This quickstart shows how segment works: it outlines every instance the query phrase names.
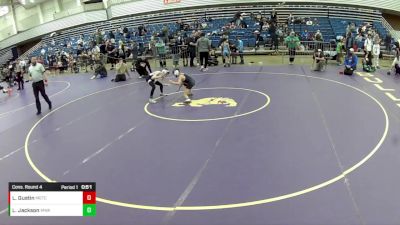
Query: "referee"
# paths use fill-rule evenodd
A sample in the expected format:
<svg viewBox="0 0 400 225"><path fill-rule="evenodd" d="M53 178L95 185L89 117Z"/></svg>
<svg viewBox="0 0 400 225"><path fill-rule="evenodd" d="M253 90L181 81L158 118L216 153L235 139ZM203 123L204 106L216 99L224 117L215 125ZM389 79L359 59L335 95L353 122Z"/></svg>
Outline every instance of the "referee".
<svg viewBox="0 0 400 225"><path fill-rule="evenodd" d="M42 64L37 62L37 61L36 57L32 57L31 61L31 65L28 70L29 76L33 83L32 84L34 94L36 102L37 111L37 115L41 115L41 104L39 98L39 92L48 104L49 106L49 110L53 109L52 108L52 104L47 95L45 91L45 85L47 86L48 85L47 81L47 77L45 73L45 70Z"/></svg>

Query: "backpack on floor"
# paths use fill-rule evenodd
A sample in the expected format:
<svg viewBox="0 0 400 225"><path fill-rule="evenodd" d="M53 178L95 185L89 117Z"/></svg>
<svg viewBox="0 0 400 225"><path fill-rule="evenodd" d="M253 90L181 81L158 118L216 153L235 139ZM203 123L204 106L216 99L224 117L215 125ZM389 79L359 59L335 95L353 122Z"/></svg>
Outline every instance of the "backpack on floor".
<svg viewBox="0 0 400 225"><path fill-rule="evenodd" d="M368 65L364 64L363 67L363 71L371 73L369 72L375 72L376 71L375 67Z"/></svg>

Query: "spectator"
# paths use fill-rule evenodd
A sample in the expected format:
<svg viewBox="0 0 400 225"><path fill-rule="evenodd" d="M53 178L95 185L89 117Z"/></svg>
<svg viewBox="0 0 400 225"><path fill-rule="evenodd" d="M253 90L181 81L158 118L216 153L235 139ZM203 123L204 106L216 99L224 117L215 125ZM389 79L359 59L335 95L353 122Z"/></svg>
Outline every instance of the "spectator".
<svg viewBox="0 0 400 225"><path fill-rule="evenodd" d="M352 33L348 33L346 36L346 41L345 45L347 54L351 53L350 52L350 49L353 49L354 52L353 46L355 45L355 41L353 36Z"/></svg>
<svg viewBox="0 0 400 225"><path fill-rule="evenodd" d="M387 51L391 51L392 43L392 37L390 33L388 33L385 38L385 50Z"/></svg>
<svg viewBox="0 0 400 225"><path fill-rule="evenodd" d="M117 32L121 37L123 34L123 30L121 26L119 26L118 25Z"/></svg>
<svg viewBox="0 0 400 225"><path fill-rule="evenodd" d="M278 38L276 26L273 22L270 26L269 31L270 36L271 40L271 51L273 48L276 52L278 49L279 42L278 44Z"/></svg>
<svg viewBox="0 0 400 225"><path fill-rule="evenodd" d="M99 75L99 78L103 78L107 77L107 71L104 64L101 62L97 64L96 63L94 70L94 75L90 78L92 79L96 79Z"/></svg>
<svg viewBox="0 0 400 225"><path fill-rule="evenodd" d="M379 41L375 40L372 48L373 60L373 67L377 69L381 68L380 67L379 64L380 50L380 46Z"/></svg>
<svg viewBox="0 0 400 225"><path fill-rule="evenodd" d="M144 24L140 25L138 28L138 32L139 36L143 36L146 35L147 31L147 29L146 29Z"/></svg>
<svg viewBox="0 0 400 225"><path fill-rule="evenodd" d="M319 26L319 22L317 18L314 18L313 25L314 26Z"/></svg>
<svg viewBox="0 0 400 225"><path fill-rule="evenodd" d="M126 47L124 43L120 40L119 42L118 51L118 57L124 59L126 58Z"/></svg>
<svg viewBox="0 0 400 225"><path fill-rule="evenodd" d="M301 40L303 41L307 41L308 39L309 33L307 29L305 29L301 34Z"/></svg>
<svg viewBox="0 0 400 225"><path fill-rule="evenodd" d="M77 40L77 44L79 45L83 45L84 44L84 40L83 42L84 38L82 34L78 37L80 38Z"/></svg>
<svg viewBox="0 0 400 225"><path fill-rule="evenodd" d="M180 31L184 30L184 24L181 19L178 19L178 21L176 23L178 27L179 32Z"/></svg>
<svg viewBox="0 0 400 225"><path fill-rule="evenodd" d="M121 57L116 65L116 74L117 72L115 79L110 80L112 81L117 82L123 81L126 81L126 74L130 79L130 75L128 71L128 67L125 62Z"/></svg>
<svg viewBox="0 0 400 225"><path fill-rule="evenodd" d="M237 46L240 59L240 64L244 64L244 56L243 58L244 50L244 46L243 41L242 41L240 36L237 36Z"/></svg>
<svg viewBox="0 0 400 225"><path fill-rule="evenodd" d="M170 41L169 46L171 51L173 62L174 68L178 68L179 64L180 54L180 46L179 40L177 36L176 36L171 40Z"/></svg>
<svg viewBox="0 0 400 225"><path fill-rule="evenodd" d="M264 19L263 24L262 28L261 26L262 31L268 31L270 27L270 24L265 20L267 19Z"/></svg>
<svg viewBox="0 0 400 225"><path fill-rule="evenodd" d="M293 17L292 13L290 13L287 19L287 23L288 25L292 25L294 22L294 15Z"/></svg>
<svg viewBox="0 0 400 225"><path fill-rule="evenodd" d="M166 67L166 51L165 44L161 38L160 37L155 45L159 58L160 67L162 67L160 68Z"/></svg>
<svg viewBox="0 0 400 225"><path fill-rule="evenodd" d="M271 14L270 18L271 22L277 24L278 20L278 16L277 13L274 8L273 8L271 12Z"/></svg>
<svg viewBox="0 0 400 225"><path fill-rule="evenodd" d="M117 50L113 44L109 41L107 41L106 44L105 49L106 47L108 62L111 63L111 67L110 70L113 70L116 62L117 52Z"/></svg>
<svg viewBox="0 0 400 225"><path fill-rule="evenodd" d="M372 38L370 33L369 35L368 33L367 38L364 43L364 48L366 64L369 66L372 66L372 57L373 59L372 52L373 43Z"/></svg>
<svg viewBox="0 0 400 225"><path fill-rule="evenodd" d="M358 58L354 53L354 49L352 48L350 48L345 60L345 67L344 74L347 75L353 75L354 70L356 70L358 62Z"/></svg>
<svg viewBox="0 0 400 225"><path fill-rule="evenodd" d="M326 58L325 58L324 54L321 49L319 49L314 53L313 58L314 62L313 63L313 70L316 71L324 71L325 69L326 62Z"/></svg>
<svg viewBox="0 0 400 225"><path fill-rule="evenodd" d="M134 69L134 65L136 65L136 61L138 60L138 47L137 42L133 41L130 48L131 49L131 53L130 58L132 58L132 64L131 71L132 71L136 70Z"/></svg>
<svg viewBox="0 0 400 225"><path fill-rule="evenodd" d="M94 35L94 37L97 45L98 44L99 44L103 42L103 35L102 35L100 30L98 27Z"/></svg>
<svg viewBox="0 0 400 225"><path fill-rule="evenodd" d="M196 44L199 54L201 68L199 69L204 72L208 70L207 65L208 65L209 53L211 49L211 42L206 36L205 38L205 33L201 33L199 38L196 43Z"/></svg>
<svg viewBox="0 0 400 225"><path fill-rule="evenodd" d="M317 31L314 36L314 40L319 42L323 42L323 37L321 32L319 31L321 30L317 30Z"/></svg>
<svg viewBox="0 0 400 225"><path fill-rule="evenodd" d="M127 36L129 32L128 28L126 27L124 27L122 31L123 32L123 36L126 37L127 37Z"/></svg>
<svg viewBox="0 0 400 225"><path fill-rule="evenodd" d="M98 62L100 61L100 49L96 44L94 41L92 44L91 54L92 56L92 60L97 63Z"/></svg>
<svg viewBox="0 0 400 225"><path fill-rule="evenodd" d="M278 47L280 43L283 43L284 33L285 32L283 32L281 27L278 27L278 28L276 32L278 40Z"/></svg>
<svg viewBox="0 0 400 225"><path fill-rule="evenodd" d="M190 61L190 67L194 67L194 59L196 56L196 45L197 39L194 33L192 33L190 37L187 38L186 42L188 46Z"/></svg>
<svg viewBox="0 0 400 225"><path fill-rule="evenodd" d="M17 60L17 62L15 66L16 78L16 80L18 84L18 89L16 90L20 90L22 89L23 91L24 87L24 83L23 76L24 72L23 67L20 60Z"/></svg>
<svg viewBox="0 0 400 225"><path fill-rule="evenodd" d="M258 22L259 28L259 30L262 30L264 25L265 22L266 24L266 19L263 17L261 17Z"/></svg>
<svg viewBox="0 0 400 225"><path fill-rule="evenodd" d="M264 44L264 40L259 31L255 31L256 41L256 48L257 50L260 46L261 43L263 45Z"/></svg>
<svg viewBox="0 0 400 225"><path fill-rule="evenodd" d="M300 41L298 37L297 37L293 31L292 33L291 31L290 36L286 37L285 42L288 46L289 52L289 64L292 65L293 65L296 53L296 47L297 49L300 44Z"/></svg>
<svg viewBox="0 0 400 225"><path fill-rule="evenodd" d="M343 40L341 37L338 41L336 48L336 50L337 56L336 54L337 65L340 66L343 64L343 54L345 49L344 47Z"/></svg>
<svg viewBox="0 0 400 225"><path fill-rule="evenodd" d="M169 28L165 25L162 27L161 37L163 37L163 39L164 43L168 43Z"/></svg>

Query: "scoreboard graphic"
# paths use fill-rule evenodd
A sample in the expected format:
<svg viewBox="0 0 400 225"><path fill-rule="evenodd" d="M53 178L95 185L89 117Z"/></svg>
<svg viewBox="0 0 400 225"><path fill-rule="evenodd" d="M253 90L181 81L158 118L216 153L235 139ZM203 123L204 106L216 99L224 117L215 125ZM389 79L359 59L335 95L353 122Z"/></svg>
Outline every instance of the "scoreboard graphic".
<svg viewBox="0 0 400 225"><path fill-rule="evenodd" d="M8 208L9 216L96 216L96 185L94 182L82 183L27 183L9 183L8 202Z"/></svg>

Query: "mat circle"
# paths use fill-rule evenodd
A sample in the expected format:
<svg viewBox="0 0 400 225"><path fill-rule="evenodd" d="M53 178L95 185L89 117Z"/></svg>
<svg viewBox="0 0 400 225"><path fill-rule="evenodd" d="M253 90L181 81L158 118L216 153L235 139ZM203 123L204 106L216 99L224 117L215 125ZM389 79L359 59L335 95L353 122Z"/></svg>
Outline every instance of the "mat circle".
<svg viewBox="0 0 400 225"><path fill-rule="evenodd" d="M214 121L230 119L246 116L257 112L262 110L267 107L270 103L270 97L266 94L260 91L245 88L227 87L214 87L210 88L203 88L193 89L194 91L205 90L239 90L251 92L259 94L265 97L266 101L260 107L250 111L230 116L220 117L215 118L195 119L187 119L173 118L154 114L149 109L150 104L149 103L145 104L144 109L144 110L148 115L159 119L172 121L187 122L203 122ZM181 90L180 92L176 92L169 94L169 96L174 95L181 93L183 92ZM160 98L155 99L156 100Z"/></svg>
<svg viewBox="0 0 400 225"><path fill-rule="evenodd" d="M302 190L274 197L252 201L228 204L213 205L183 206L168 206L142 205L138 204L116 201L100 197L96 197L96 201L108 204L123 207L138 209L160 211L194 211L211 210L235 208L246 207L270 203L303 195L320 189L328 186L344 178L367 162L377 152L384 142L388 134L389 128L389 118L386 110L382 104L376 98L364 91L356 87L337 81L325 78L317 77L307 75L280 73L256 72L230 72L228 73L216 73L198 74L201 75L242 74L250 74L281 75L315 79L326 81L341 85L350 88L363 94L373 100L382 111L385 119L385 126L383 134L379 141L367 155L355 164L338 175L330 179ZM71 101L59 107L43 117L35 123L29 131L25 139L25 155L28 162L34 171L47 182L58 182L53 180L40 171L30 157L29 148L29 144L30 138L35 128L49 116L64 107L78 101L91 96L118 88L143 82L136 82L95 92Z"/></svg>

